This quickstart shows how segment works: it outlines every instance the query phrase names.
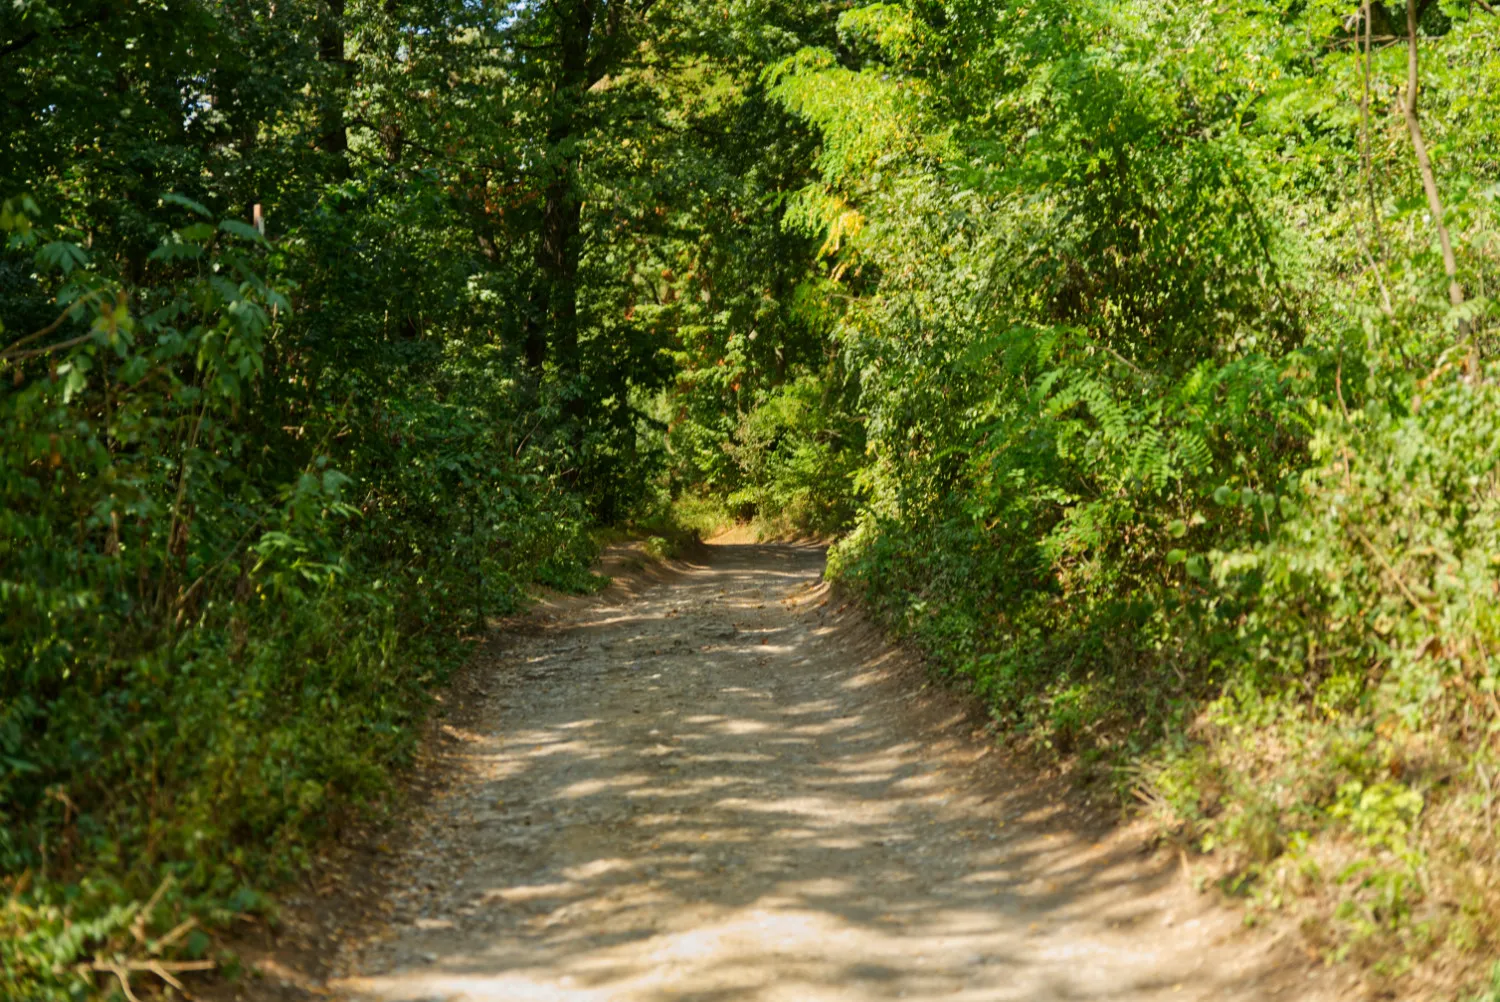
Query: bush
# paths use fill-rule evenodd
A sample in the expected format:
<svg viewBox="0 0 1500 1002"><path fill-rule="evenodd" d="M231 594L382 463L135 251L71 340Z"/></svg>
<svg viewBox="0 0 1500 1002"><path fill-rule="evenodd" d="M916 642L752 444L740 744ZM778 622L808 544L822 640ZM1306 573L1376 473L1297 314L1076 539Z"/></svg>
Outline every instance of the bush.
<svg viewBox="0 0 1500 1002"><path fill-rule="evenodd" d="M0 868L8 886L0 924L5 996L41 1000L78 997L124 958L198 963L212 946L205 936L237 914L269 909L264 892L309 867L316 842L388 796L390 774L408 762L430 695L466 649L462 638L488 615L517 609L533 580L583 588L593 551L584 500L562 485L545 453L518 456L501 391L455 404L440 388L473 373L429 361L431 378L396 392L374 366L320 372L320 382L286 362L289 299L262 271L269 263L260 235L239 223L206 224L202 205L178 199L186 224L164 234L142 286L95 265L74 234L34 226L35 205L7 203L13 249L35 253L41 279L20 290L32 300L51 295L62 347L34 353L13 346L0 364L0 623Z"/></svg>
<svg viewBox="0 0 1500 1002"><path fill-rule="evenodd" d="M728 508L749 514L765 532L774 535L831 535L847 527L854 516L854 477L863 448L862 428L838 404L837 388L814 376L806 375L771 390L764 401L746 415L727 451L737 464L741 487L727 494Z"/></svg>

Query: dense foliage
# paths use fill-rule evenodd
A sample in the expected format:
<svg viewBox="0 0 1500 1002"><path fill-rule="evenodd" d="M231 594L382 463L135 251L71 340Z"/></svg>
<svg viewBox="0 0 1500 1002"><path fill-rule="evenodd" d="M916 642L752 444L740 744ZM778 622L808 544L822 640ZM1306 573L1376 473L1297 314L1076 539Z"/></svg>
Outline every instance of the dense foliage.
<svg viewBox="0 0 1500 1002"><path fill-rule="evenodd" d="M1482 0L1280 0L1231 6L1134 0L914 0L853 6L805 0L569 0L487 5L444 0L111 3L27 0L0 12L0 493L0 876L0 991L28 998L79 998L144 956L189 965L353 813L379 802L463 637L535 584L587 589L594 527L719 509L777 532L839 536L831 571L988 702L998 730L1151 810L1174 840L1215 854L1225 887L1298 914L1319 950L1365 959L1375 978L1458 977L1500 951L1500 841L1494 832L1500 745L1495 328L1500 262L1500 20Z"/></svg>
<svg viewBox="0 0 1500 1002"><path fill-rule="evenodd" d="M834 572L986 699L1000 730L1145 803L1180 844L1215 852L1223 884L1268 909L1295 909L1316 949L1365 959L1375 981L1470 970L1500 950L1500 843L1492 826L1500 731L1493 601L1500 588L1493 352L1496 310L1500 18L1470 3L1178 5L1036 1L1004 5L871 5L843 15L839 47L806 50L767 71L776 98L819 129L818 179L797 193L790 221L827 236L821 294L846 371L857 372L866 454L854 475L860 514L834 554Z"/></svg>
<svg viewBox="0 0 1500 1002"><path fill-rule="evenodd" d="M0 996L67 999L149 982L215 960L213 935L236 915L267 909L266 891L308 865L316 844L386 798L390 770L410 757L417 725L476 624L520 605L533 583L589 589L594 526L650 515L661 507L667 454L652 410L683 356L700 360L748 322L759 322L769 353L789 323L774 301L777 267L807 243L767 218L745 227L766 193L805 168L806 129L768 108L757 67L831 35L832 20L812 10L764 8L726 36L719 10L571 3L488 7L454 2L110 3L36 1L0 12L0 227L0 624ZM759 261L766 288L736 285L728 261L745 277Z"/></svg>

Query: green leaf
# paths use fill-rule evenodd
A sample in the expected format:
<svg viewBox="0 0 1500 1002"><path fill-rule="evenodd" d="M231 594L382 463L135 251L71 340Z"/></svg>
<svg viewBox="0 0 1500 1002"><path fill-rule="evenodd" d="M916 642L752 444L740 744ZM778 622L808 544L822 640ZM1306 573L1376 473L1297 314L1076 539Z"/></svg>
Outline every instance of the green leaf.
<svg viewBox="0 0 1500 1002"><path fill-rule="evenodd" d="M86 267L88 263L88 256L82 248L68 241L53 241L42 246L37 252L38 265L46 266L60 271L67 276L76 268Z"/></svg>
<svg viewBox="0 0 1500 1002"><path fill-rule="evenodd" d="M62 367L67 370L64 378L63 400L65 404L69 403L87 386L87 375L80 366L76 365Z"/></svg>
<svg viewBox="0 0 1500 1002"><path fill-rule="evenodd" d="M266 244L264 237L253 227L239 220L226 219L219 222L219 230L253 243Z"/></svg>
<svg viewBox="0 0 1500 1002"><path fill-rule="evenodd" d="M173 263L178 261L196 259L202 257L205 249L198 243L180 242L178 243L163 243L150 253L149 259L166 263Z"/></svg>
<svg viewBox="0 0 1500 1002"><path fill-rule="evenodd" d="M161 196L161 202L169 204L177 205L189 210L202 217L212 219L212 214L207 207L196 201L176 193L168 193Z"/></svg>

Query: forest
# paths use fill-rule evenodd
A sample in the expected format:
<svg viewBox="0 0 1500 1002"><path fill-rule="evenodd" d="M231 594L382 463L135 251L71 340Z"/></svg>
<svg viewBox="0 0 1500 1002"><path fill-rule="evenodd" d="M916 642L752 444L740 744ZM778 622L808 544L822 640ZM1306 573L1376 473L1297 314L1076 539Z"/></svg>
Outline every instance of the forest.
<svg viewBox="0 0 1500 1002"><path fill-rule="evenodd" d="M1217 883L1257 921L1287 920L1318 957L1361 970L1390 997L1500 1000L1500 797L1500 11L1488 0L524 0L15 0L0 16L0 997L48 1002L160 989L210 966L232 967L222 937L245 916L264 916L350 820L386 812L437 690L486 622L523 608L536 587L588 593L606 582L589 568L607 532L634 531L661 543L740 520L768 536L830 539L829 577L988 709L996 737L1153 822L1167 843L1216 862Z"/></svg>

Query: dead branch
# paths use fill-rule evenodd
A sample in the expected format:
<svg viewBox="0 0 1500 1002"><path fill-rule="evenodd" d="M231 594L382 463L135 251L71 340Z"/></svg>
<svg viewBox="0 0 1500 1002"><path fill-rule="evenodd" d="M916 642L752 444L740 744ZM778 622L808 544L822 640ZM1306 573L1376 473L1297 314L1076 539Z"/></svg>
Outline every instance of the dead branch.
<svg viewBox="0 0 1500 1002"><path fill-rule="evenodd" d="M88 333L74 338L39 348L20 351L0 353L0 361L14 361L64 350L81 344L91 339L93 333Z"/></svg>
<svg viewBox="0 0 1500 1002"><path fill-rule="evenodd" d="M72 313L78 304L74 303L69 305L54 321L29 335L23 337L0 351L0 358L8 357L13 353L25 345L57 330Z"/></svg>
<svg viewBox="0 0 1500 1002"><path fill-rule="evenodd" d="M213 970L217 964L210 960L172 962L155 960L131 960L127 961L105 960L97 958L91 962L81 966L81 970L112 974L117 980L128 1002L140 1002L131 989L130 978L133 973L145 972L153 974L180 991L184 989L184 985L175 975L180 973Z"/></svg>

